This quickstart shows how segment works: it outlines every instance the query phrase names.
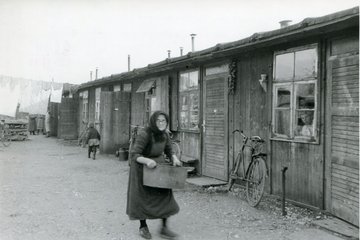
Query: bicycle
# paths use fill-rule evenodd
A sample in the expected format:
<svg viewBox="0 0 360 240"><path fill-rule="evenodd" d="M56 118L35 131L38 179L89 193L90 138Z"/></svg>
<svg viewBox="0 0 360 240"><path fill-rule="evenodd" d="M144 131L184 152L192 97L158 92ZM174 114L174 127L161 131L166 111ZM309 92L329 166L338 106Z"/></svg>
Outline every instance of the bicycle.
<svg viewBox="0 0 360 240"><path fill-rule="evenodd" d="M170 138L171 144L172 144L172 148L175 154L181 162L181 157L182 153L179 143L180 145L180 140L176 139L174 139L174 137L171 131L167 129L168 130L166 130Z"/></svg>
<svg viewBox="0 0 360 240"><path fill-rule="evenodd" d="M265 179L268 175L268 170L265 159L266 154L261 152L262 147L265 142L261 137L257 136L248 137L241 131L237 129L233 131L233 135L235 132L239 132L243 138L243 144L241 149L238 153L235 162L234 166L230 174L230 177L228 190L230 192L235 180L241 180L246 182L246 197L247 201L251 206L256 207L260 202L264 193ZM245 163L245 149L247 153L251 154L250 162L246 168ZM239 174L239 169L242 162L242 170Z"/></svg>

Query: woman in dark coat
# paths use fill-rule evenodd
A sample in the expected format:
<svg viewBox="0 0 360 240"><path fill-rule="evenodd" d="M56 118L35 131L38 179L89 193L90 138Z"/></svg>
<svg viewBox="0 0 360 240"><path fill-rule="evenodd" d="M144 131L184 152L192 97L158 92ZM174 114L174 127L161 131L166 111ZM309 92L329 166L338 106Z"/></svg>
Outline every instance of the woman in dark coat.
<svg viewBox="0 0 360 240"><path fill-rule="evenodd" d="M165 153L172 162L174 166L180 166L181 163L174 153L172 149L169 137L166 131L168 124L168 116L165 112L157 111L151 115L149 126L143 130L137 135L134 145L131 150L131 159L128 188L127 203L127 207L126 212L131 220L140 220L140 227L139 231L141 236L147 239L151 239L151 235L146 223L146 219L162 219L162 226L159 234L168 239L174 239L177 235L168 229L166 224L167 218L179 212L179 206L175 200L171 189L156 188L143 185L143 167L154 168L158 164L164 162L163 153Z"/></svg>

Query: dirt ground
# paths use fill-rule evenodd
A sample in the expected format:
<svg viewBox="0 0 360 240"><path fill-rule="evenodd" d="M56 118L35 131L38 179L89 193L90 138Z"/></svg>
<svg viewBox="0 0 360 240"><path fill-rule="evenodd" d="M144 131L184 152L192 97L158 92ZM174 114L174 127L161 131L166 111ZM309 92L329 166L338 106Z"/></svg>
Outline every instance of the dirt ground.
<svg viewBox="0 0 360 240"><path fill-rule="evenodd" d="M130 221L125 213L128 176L128 162L120 161L113 155L98 155L96 160L87 158L87 149L77 146L75 141L66 141L53 138L47 138L42 135L35 135L26 141L14 142L8 147L3 147L0 143L0 240L93 240L124 240L141 239L138 234L139 223L135 221ZM180 207L180 213L170 218L169 227L180 235L178 239L205 239L209 240L248 239L267 239L271 240L292 239L300 233L313 228L311 224L315 220L327 218L322 214L287 204L288 216L282 217L281 202L269 196L265 196L258 208L253 208L247 205L241 188L235 188L234 192L229 193L222 187L199 188L188 184L187 189L174 191L175 197ZM150 220L148 224L154 239L161 239L157 232L160 224L159 220ZM313 235L310 239L324 239ZM304 237L295 239L308 239Z"/></svg>

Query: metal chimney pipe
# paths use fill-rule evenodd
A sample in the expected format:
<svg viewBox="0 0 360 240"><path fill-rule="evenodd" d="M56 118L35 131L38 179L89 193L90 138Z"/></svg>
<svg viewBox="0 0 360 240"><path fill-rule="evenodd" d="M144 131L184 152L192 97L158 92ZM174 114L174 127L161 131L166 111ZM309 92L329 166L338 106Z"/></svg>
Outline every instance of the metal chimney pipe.
<svg viewBox="0 0 360 240"><path fill-rule="evenodd" d="M90 71L90 81L92 81L92 73L94 72Z"/></svg>
<svg viewBox="0 0 360 240"><path fill-rule="evenodd" d="M128 73L130 70L130 55L128 55Z"/></svg>
<svg viewBox="0 0 360 240"><path fill-rule="evenodd" d="M293 20L284 20L279 22L280 24L280 28L284 28L288 26L289 26L292 21Z"/></svg>
<svg viewBox="0 0 360 240"><path fill-rule="evenodd" d="M98 68L96 68L95 79L98 79Z"/></svg>
<svg viewBox="0 0 360 240"><path fill-rule="evenodd" d="M195 50L194 41L194 37L195 39L196 34L192 33L191 35L190 33L192 44L192 52L196 51Z"/></svg>
<svg viewBox="0 0 360 240"><path fill-rule="evenodd" d="M183 47L180 47L180 56L183 56Z"/></svg>
<svg viewBox="0 0 360 240"><path fill-rule="evenodd" d="M167 50L168 54L168 58L170 58L171 54L171 50Z"/></svg>

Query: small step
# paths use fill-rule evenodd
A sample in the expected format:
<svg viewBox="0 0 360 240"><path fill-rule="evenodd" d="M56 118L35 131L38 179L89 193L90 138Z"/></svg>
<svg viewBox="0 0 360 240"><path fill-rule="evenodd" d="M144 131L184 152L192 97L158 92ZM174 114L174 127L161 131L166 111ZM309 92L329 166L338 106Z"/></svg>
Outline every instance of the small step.
<svg viewBox="0 0 360 240"><path fill-rule="evenodd" d="M194 185L203 187L216 186L226 185L227 183L228 182L224 181L213 178L202 176L200 177L187 178L186 181L187 183L192 184Z"/></svg>
<svg viewBox="0 0 360 240"><path fill-rule="evenodd" d="M186 167L184 167L187 171L187 173L192 173L195 169L195 167L184 166Z"/></svg>
<svg viewBox="0 0 360 240"><path fill-rule="evenodd" d="M181 157L181 161L185 163L190 163L188 164L193 163L194 163L198 161L198 159L195 159L191 157L183 156Z"/></svg>

